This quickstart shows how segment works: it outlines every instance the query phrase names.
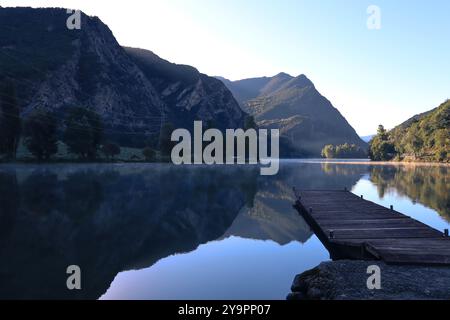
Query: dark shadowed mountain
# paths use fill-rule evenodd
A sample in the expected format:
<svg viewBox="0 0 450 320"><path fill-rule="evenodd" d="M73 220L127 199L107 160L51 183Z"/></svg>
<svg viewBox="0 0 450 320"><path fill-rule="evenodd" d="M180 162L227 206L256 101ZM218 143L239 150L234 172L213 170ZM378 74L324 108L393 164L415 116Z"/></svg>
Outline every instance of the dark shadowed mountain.
<svg viewBox="0 0 450 320"><path fill-rule="evenodd" d="M80 106L92 109L99 113L103 121L106 135L111 139L125 145L142 146L151 134L158 133L163 122L172 121L181 126L185 126L194 119L215 122L231 128L242 127L245 115L227 89L220 81L201 74L192 67L171 64L144 50L124 49L119 45L110 29L96 17L88 17L82 13L80 30L69 30L66 26L66 21L69 16L64 9L0 8L0 81L11 78L16 84L23 117L38 108L53 111L62 119L69 107Z"/></svg>
<svg viewBox="0 0 450 320"><path fill-rule="evenodd" d="M196 69L190 66L174 64L162 59L152 52L147 50L132 48L125 48L127 53L155 87L161 98L168 107L170 111L168 115L169 120L178 127L188 127L192 126L194 120L202 119L207 121L210 125L223 130L228 128L243 127L244 114L238 105L232 94L221 81L215 78L202 74Z"/></svg>
<svg viewBox="0 0 450 320"><path fill-rule="evenodd" d="M317 91L313 83L304 75L293 77L285 73L281 73L271 78L265 77L236 81L222 80L234 95L240 104L244 111L254 116L259 126L265 128L279 128L282 136L290 145L292 156L319 156L323 147L328 144L338 145L346 143L355 144L365 149L367 145L357 134L347 121L331 103Z"/></svg>

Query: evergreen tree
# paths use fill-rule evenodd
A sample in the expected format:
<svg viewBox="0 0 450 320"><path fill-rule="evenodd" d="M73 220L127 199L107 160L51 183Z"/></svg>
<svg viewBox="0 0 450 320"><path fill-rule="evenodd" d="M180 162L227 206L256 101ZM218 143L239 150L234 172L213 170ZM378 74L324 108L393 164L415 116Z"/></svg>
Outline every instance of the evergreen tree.
<svg viewBox="0 0 450 320"><path fill-rule="evenodd" d="M43 111L35 111L26 121L24 126L25 136L24 142L29 151L40 161L43 160L47 160L58 151L57 138L57 125L56 120L50 113Z"/></svg>
<svg viewBox="0 0 450 320"><path fill-rule="evenodd" d="M14 83L7 81L0 90L0 155L4 155L8 160L15 159L20 139L21 129L20 109L17 100Z"/></svg>
<svg viewBox="0 0 450 320"><path fill-rule="evenodd" d="M372 160L377 161L386 161L390 160L394 158L396 154L395 146L390 140L389 134L381 124L378 128L377 134L370 143L370 148L369 155Z"/></svg>
<svg viewBox="0 0 450 320"><path fill-rule="evenodd" d="M383 125L379 125L377 131L377 137L378 137L380 141L387 141L389 136L387 132Z"/></svg>
<svg viewBox="0 0 450 320"><path fill-rule="evenodd" d="M95 159L101 140L103 131L102 128L102 123L100 117L96 112L83 108L76 107L70 110L66 122L66 128L63 140L68 147L70 152L79 156L84 159Z"/></svg>

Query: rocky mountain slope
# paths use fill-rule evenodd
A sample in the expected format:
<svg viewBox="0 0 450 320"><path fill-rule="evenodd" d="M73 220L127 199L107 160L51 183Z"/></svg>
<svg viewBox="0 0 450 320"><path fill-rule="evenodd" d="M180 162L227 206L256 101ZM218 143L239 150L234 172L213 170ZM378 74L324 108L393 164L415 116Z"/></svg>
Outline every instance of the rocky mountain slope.
<svg viewBox="0 0 450 320"><path fill-rule="evenodd" d="M190 66L174 64L162 59L152 52L147 50L132 48L125 48L127 53L155 87L160 94L161 99L170 108L168 116L169 120L178 127L189 127L193 125L193 121L199 119L207 120L209 125L223 130L228 128L243 127L243 122L244 114L237 104L232 94L221 81L201 73L196 69Z"/></svg>
<svg viewBox="0 0 450 320"><path fill-rule="evenodd" d="M293 77L285 73L281 73L273 77L254 78L234 82L220 78L238 100L243 110L255 117L258 125L264 128L279 128L282 135L288 143L293 156L319 156L323 147L328 144L338 145L346 143L355 144L365 149L367 145L356 133L352 127L340 113L328 100L319 93L312 82L304 75Z"/></svg>
<svg viewBox="0 0 450 320"><path fill-rule="evenodd" d="M0 81L11 78L16 84L23 116L38 108L53 111L63 119L68 108L75 106L81 106L95 110L101 115L107 137L123 145L143 146L149 135L158 133L163 122L172 121L184 126L186 122L195 119L222 123L230 128L241 127L244 121L245 115L224 85L215 79L198 73L194 68L170 64L148 52L121 48L110 29L96 17L88 17L82 13L80 30L70 30L65 26L69 14L63 9L0 8Z"/></svg>
<svg viewBox="0 0 450 320"><path fill-rule="evenodd" d="M390 139L394 145L399 158L407 160L414 160L433 161L450 162L450 100L449 99L437 108L413 117L409 119L389 132Z"/></svg>

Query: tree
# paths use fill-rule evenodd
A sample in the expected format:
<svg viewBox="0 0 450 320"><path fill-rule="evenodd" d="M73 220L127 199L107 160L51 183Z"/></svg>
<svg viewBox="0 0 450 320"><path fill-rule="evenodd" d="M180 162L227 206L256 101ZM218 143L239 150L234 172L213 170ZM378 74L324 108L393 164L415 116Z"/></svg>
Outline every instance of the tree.
<svg viewBox="0 0 450 320"><path fill-rule="evenodd" d="M162 155L165 156L170 156L172 149L175 145L175 142L171 141L171 137L172 133L174 130L174 126L170 123L164 123L161 128L159 140L159 149Z"/></svg>
<svg viewBox="0 0 450 320"><path fill-rule="evenodd" d="M0 90L0 155L5 155L7 159L15 159L20 139L21 129L20 109L17 100L14 83L7 81Z"/></svg>
<svg viewBox="0 0 450 320"><path fill-rule="evenodd" d="M389 134L382 125L379 125L377 135L371 140L370 144L369 155L372 160L377 161L385 161L392 160L395 156L396 152L394 144L390 140Z"/></svg>
<svg viewBox="0 0 450 320"><path fill-rule="evenodd" d="M332 145L327 145L323 148L322 153L322 157L329 158L339 158L343 159L358 158L366 158L367 154L364 150L355 144L351 144L345 143L346 144L334 146Z"/></svg>
<svg viewBox="0 0 450 320"><path fill-rule="evenodd" d="M156 152L152 149L149 147L147 147L143 149L142 153L147 161L149 161L153 160L156 154Z"/></svg>
<svg viewBox="0 0 450 320"><path fill-rule="evenodd" d="M322 150L321 154L322 156L323 157L329 159L335 158L335 147L332 145L326 145Z"/></svg>
<svg viewBox="0 0 450 320"><path fill-rule="evenodd" d="M448 162L448 158L449 152L446 150L445 150L440 149L435 152L435 156L434 160L442 162L447 160Z"/></svg>
<svg viewBox="0 0 450 320"><path fill-rule="evenodd" d="M372 149L385 150L390 148L390 146L382 145L382 141L394 144L396 156L400 159L418 159L424 161L436 161L449 162L450 138L450 101L446 101L437 108L429 112L424 115L416 116L403 123L387 133L387 139L378 139L378 143L372 143Z"/></svg>
<svg viewBox="0 0 450 320"><path fill-rule="evenodd" d="M58 151L57 136L57 125L56 120L50 113L43 111L35 111L26 121L24 125L25 138L24 142L29 151L40 161L43 160L47 160Z"/></svg>
<svg viewBox="0 0 450 320"><path fill-rule="evenodd" d="M104 155L109 159L115 159L113 158L121 153L121 149L120 146L114 143L106 143L102 146L101 150Z"/></svg>
<svg viewBox="0 0 450 320"><path fill-rule="evenodd" d="M377 161L388 161L393 159L396 153L395 148L393 144L387 141L380 141L379 138L375 138L371 143L370 148L370 156L372 160Z"/></svg>
<svg viewBox="0 0 450 320"><path fill-rule="evenodd" d="M411 138L411 147L415 157L419 156L421 151L424 144L424 142L418 135L414 134L413 134Z"/></svg>
<svg viewBox="0 0 450 320"><path fill-rule="evenodd" d="M379 137L380 141L386 141L388 140L389 136L386 130L383 125L379 125L377 131L377 137Z"/></svg>
<svg viewBox="0 0 450 320"><path fill-rule="evenodd" d="M435 149L436 147L435 156L435 160L440 161L448 161L448 157L450 154L450 129L446 128L447 129L439 129L435 134Z"/></svg>
<svg viewBox="0 0 450 320"><path fill-rule="evenodd" d="M83 108L78 107L70 110L65 123L66 124L66 128L63 139L71 153L79 155L82 159L93 159L96 157L97 151L101 141L102 135L102 123L100 117L96 112Z"/></svg>
<svg viewBox="0 0 450 320"><path fill-rule="evenodd" d="M255 121L253 116L247 116L245 119L244 129L246 130L251 129L257 129L257 125Z"/></svg>

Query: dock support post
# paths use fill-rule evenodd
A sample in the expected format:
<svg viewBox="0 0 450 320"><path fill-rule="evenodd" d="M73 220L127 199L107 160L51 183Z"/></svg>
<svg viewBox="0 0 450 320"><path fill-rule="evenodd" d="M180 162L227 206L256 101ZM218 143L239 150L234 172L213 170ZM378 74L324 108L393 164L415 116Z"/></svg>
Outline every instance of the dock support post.
<svg viewBox="0 0 450 320"><path fill-rule="evenodd" d="M334 239L334 232L335 231L331 230L329 232L329 237L330 239Z"/></svg>
<svg viewBox="0 0 450 320"><path fill-rule="evenodd" d="M364 197L365 196L361 195L361 199L364 199Z"/></svg>
<svg viewBox="0 0 450 320"><path fill-rule="evenodd" d="M390 210L393 211L394 209L393 205L390 205Z"/></svg>
<svg viewBox="0 0 450 320"><path fill-rule="evenodd" d="M449 229L445 229L444 232L445 237L449 237Z"/></svg>

